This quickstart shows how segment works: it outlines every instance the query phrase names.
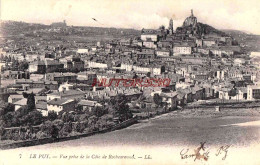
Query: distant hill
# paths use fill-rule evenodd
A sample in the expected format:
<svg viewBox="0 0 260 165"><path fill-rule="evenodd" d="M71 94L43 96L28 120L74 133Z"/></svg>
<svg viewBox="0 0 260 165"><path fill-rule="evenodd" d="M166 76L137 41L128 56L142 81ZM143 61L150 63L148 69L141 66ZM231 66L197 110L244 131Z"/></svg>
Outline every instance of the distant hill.
<svg viewBox="0 0 260 165"><path fill-rule="evenodd" d="M222 29L220 30L230 35L254 35L252 33L243 31L236 30L230 29Z"/></svg>
<svg viewBox="0 0 260 165"><path fill-rule="evenodd" d="M140 30L130 29L119 28L101 27L76 26L66 26L68 27L63 27L64 29L60 31L55 34L57 36L73 36L75 35L79 37L91 37L100 36L102 39L102 36L111 36L108 38L113 39L113 38L130 37L135 37L140 35L141 34ZM17 37L23 35L33 34L34 31L41 33L45 33L41 30L47 30L55 27L48 25L34 23L30 23L14 21L1 21L0 24L0 34L4 37L15 36ZM56 33L54 32L45 32L48 33Z"/></svg>
<svg viewBox="0 0 260 165"><path fill-rule="evenodd" d="M24 32L28 32L36 30L48 28L48 26L43 24L31 23L22 22L14 21L1 21L0 24L0 32L2 36L16 35L20 34Z"/></svg>
<svg viewBox="0 0 260 165"><path fill-rule="evenodd" d="M231 36L237 41L238 41L244 50L249 51L260 51L260 35L257 35L250 33L242 31L229 29L225 29L221 31L223 31L227 34Z"/></svg>

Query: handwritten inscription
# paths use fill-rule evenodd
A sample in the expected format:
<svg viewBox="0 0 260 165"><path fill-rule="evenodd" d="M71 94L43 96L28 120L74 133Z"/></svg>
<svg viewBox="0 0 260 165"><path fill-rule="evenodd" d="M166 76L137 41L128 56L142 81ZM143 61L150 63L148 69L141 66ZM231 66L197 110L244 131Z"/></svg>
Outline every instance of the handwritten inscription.
<svg viewBox="0 0 260 165"><path fill-rule="evenodd" d="M200 146L192 151L195 151L193 152L189 152L192 150L188 149L182 149L180 153L181 159L187 159L191 158L195 160L194 161L198 160L202 160L207 161L209 158L210 152L209 148L207 151L205 145L206 142L200 143ZM227 156L228 152L228 150L230 147L230 145L225 145L218 148L215 154L217 156L222 156L222 160L225 160Z"/></svg>
<svg viewBox="0 0 260 165"><path fill-rule="evenodd" d="M221 146L217 151L216 156L218 156L222 154L223 152L224 154L224 158L223 156L222 160L225 160L227 156L228 150L230 146L231 145L224 145L226 146Z"/></svg>

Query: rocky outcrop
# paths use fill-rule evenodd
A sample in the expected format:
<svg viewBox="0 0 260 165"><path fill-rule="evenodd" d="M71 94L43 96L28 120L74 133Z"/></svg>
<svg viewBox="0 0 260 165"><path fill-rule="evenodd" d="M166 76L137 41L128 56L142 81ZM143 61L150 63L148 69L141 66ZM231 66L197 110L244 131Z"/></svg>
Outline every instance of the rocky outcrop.
<svg viewBox="0 0 260 165"><path fill-rule="evenodd" d="M198 35L200 36L210 34L215 34L220 36L224 36L226 35L225 33L214 28L213 27L203 23L197 22L197 18L193 15L193 11L191 9L191 15L185 19L182 26L177 28L176 31L177 33L188 34Z"/></svg>
<svg viewBox="0 0 260 165"><path fill-rule="evenodd" d="M184 22L183 25L183 27L191 27L195 28L197 24L197 19L193 14L193 10L191 10L191 16L187 17Z"/></svg>

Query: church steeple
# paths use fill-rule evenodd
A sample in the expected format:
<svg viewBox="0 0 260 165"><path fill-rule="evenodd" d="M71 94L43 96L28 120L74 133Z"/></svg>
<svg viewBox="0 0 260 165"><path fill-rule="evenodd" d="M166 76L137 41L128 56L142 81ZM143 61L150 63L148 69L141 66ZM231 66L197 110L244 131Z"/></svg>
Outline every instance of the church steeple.
<svg viewBox="0 0 260 165"><path fill-rule="evenodd" d="M168 29L170 34L173 34L173 22L172 17L169 22L169 25Z"/></svg>
<svg viewBox="0 0 260 165"><path fill-rule="evenodd" d="M193 18L193 9L191 9L191 15Z"/></svg>

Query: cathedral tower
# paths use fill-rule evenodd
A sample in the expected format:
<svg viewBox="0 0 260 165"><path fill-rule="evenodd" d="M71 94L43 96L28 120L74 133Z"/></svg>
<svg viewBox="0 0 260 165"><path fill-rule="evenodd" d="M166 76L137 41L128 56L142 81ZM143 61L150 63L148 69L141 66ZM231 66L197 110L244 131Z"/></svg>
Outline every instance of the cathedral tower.
<svg viewBox="0 0 260 165"><path fill-rule="evenodd" d="M173 27L173 21L174 20L170 19L169 24L168 31L169 29L169 34L173 34L173 30L174 32Z"/></svg>

